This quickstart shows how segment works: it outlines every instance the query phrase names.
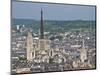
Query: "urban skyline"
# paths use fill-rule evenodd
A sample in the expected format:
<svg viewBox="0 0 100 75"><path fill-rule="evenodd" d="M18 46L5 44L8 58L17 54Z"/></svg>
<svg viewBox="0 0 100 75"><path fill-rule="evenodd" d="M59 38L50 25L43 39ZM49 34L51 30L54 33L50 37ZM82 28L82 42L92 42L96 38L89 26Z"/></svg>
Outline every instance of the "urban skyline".
<svg viewBox="0 0 100 75"><path fill-rule="evenodd" d="M11 32L12 36L11 47L11 58L12 62L11 65L12 69L11 70L12 74L16 74L31 73L50 72L56 72L79 70L83 70L96 69L96 39L95 32L96 34L95 25L95 21L55 21L56 20L50 21L44 21L44 17L46 17L43 9L41 8L39 12L40 16L40 20L38 21L31 20L33 21L31 25L30 23L26 23L27 20L24 22L27 24L24 24L18 21L20 24L12 23ZM37 30L38 32L35 31ZM15 22L14 20L13 22Z"/></svg>

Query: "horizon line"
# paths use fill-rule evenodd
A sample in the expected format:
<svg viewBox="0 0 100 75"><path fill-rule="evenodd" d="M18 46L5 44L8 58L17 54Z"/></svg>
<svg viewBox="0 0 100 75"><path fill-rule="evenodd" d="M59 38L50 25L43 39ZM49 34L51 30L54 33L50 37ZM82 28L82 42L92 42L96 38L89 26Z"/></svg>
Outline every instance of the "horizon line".
<svg viewBox="0 0 100 75"><path fill-rule="evenodd" d="M52 20L56 21L60 21L58 20L63 21L96 21L96 18L95 20L89 19L73 19L67 20L63 19L65 20L55 19L56 20L52 19L43 19L45 20L49 20L54 21ZM41 19L37 19L27 18L10 18L13 19L26 19L39 21Z"/></svg>

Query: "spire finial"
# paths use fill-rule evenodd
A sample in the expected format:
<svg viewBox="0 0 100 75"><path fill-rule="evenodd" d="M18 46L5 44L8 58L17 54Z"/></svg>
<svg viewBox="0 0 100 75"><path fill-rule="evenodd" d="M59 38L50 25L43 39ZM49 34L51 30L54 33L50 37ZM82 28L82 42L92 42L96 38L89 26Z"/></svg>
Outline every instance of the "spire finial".
<svg viewBox="0 0 100 75"><path fill-rule="evenodd" d="M44 39L44 32L43 21L43 12L41 7L41 22L40 31L41 35L40 33L40 39Z"/></svg>

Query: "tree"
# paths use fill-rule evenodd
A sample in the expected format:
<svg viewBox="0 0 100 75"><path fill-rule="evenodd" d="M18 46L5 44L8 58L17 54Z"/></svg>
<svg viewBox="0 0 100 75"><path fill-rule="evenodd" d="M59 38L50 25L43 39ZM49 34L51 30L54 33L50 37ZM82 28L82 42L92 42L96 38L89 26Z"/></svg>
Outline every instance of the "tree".
<svg viewBox="0 0 100 75"><path fill-rule="evenodd" d="M19 60L28 60L26 59L28 58L24 57L19 56L19 58L18 56Z"/></svg>

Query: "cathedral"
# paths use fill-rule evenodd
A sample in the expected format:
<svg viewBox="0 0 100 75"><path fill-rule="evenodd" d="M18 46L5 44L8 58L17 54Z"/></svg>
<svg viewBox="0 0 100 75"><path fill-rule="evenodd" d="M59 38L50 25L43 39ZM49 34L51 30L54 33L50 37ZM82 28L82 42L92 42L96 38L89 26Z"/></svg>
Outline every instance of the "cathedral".
<svg viewBox="0 0 100 75"><path fill-rule="evenodd" d="M50 52L51 54L50 49L50 40L46 38L45 38L44 34L44 30L43 17L43 12L41 8L41 17L40 28L40 32L39 39L36 39L32 37L32 33L30 32L28 32L27 41L27 60L31 61L40 62L49 62Z"/></svg>

